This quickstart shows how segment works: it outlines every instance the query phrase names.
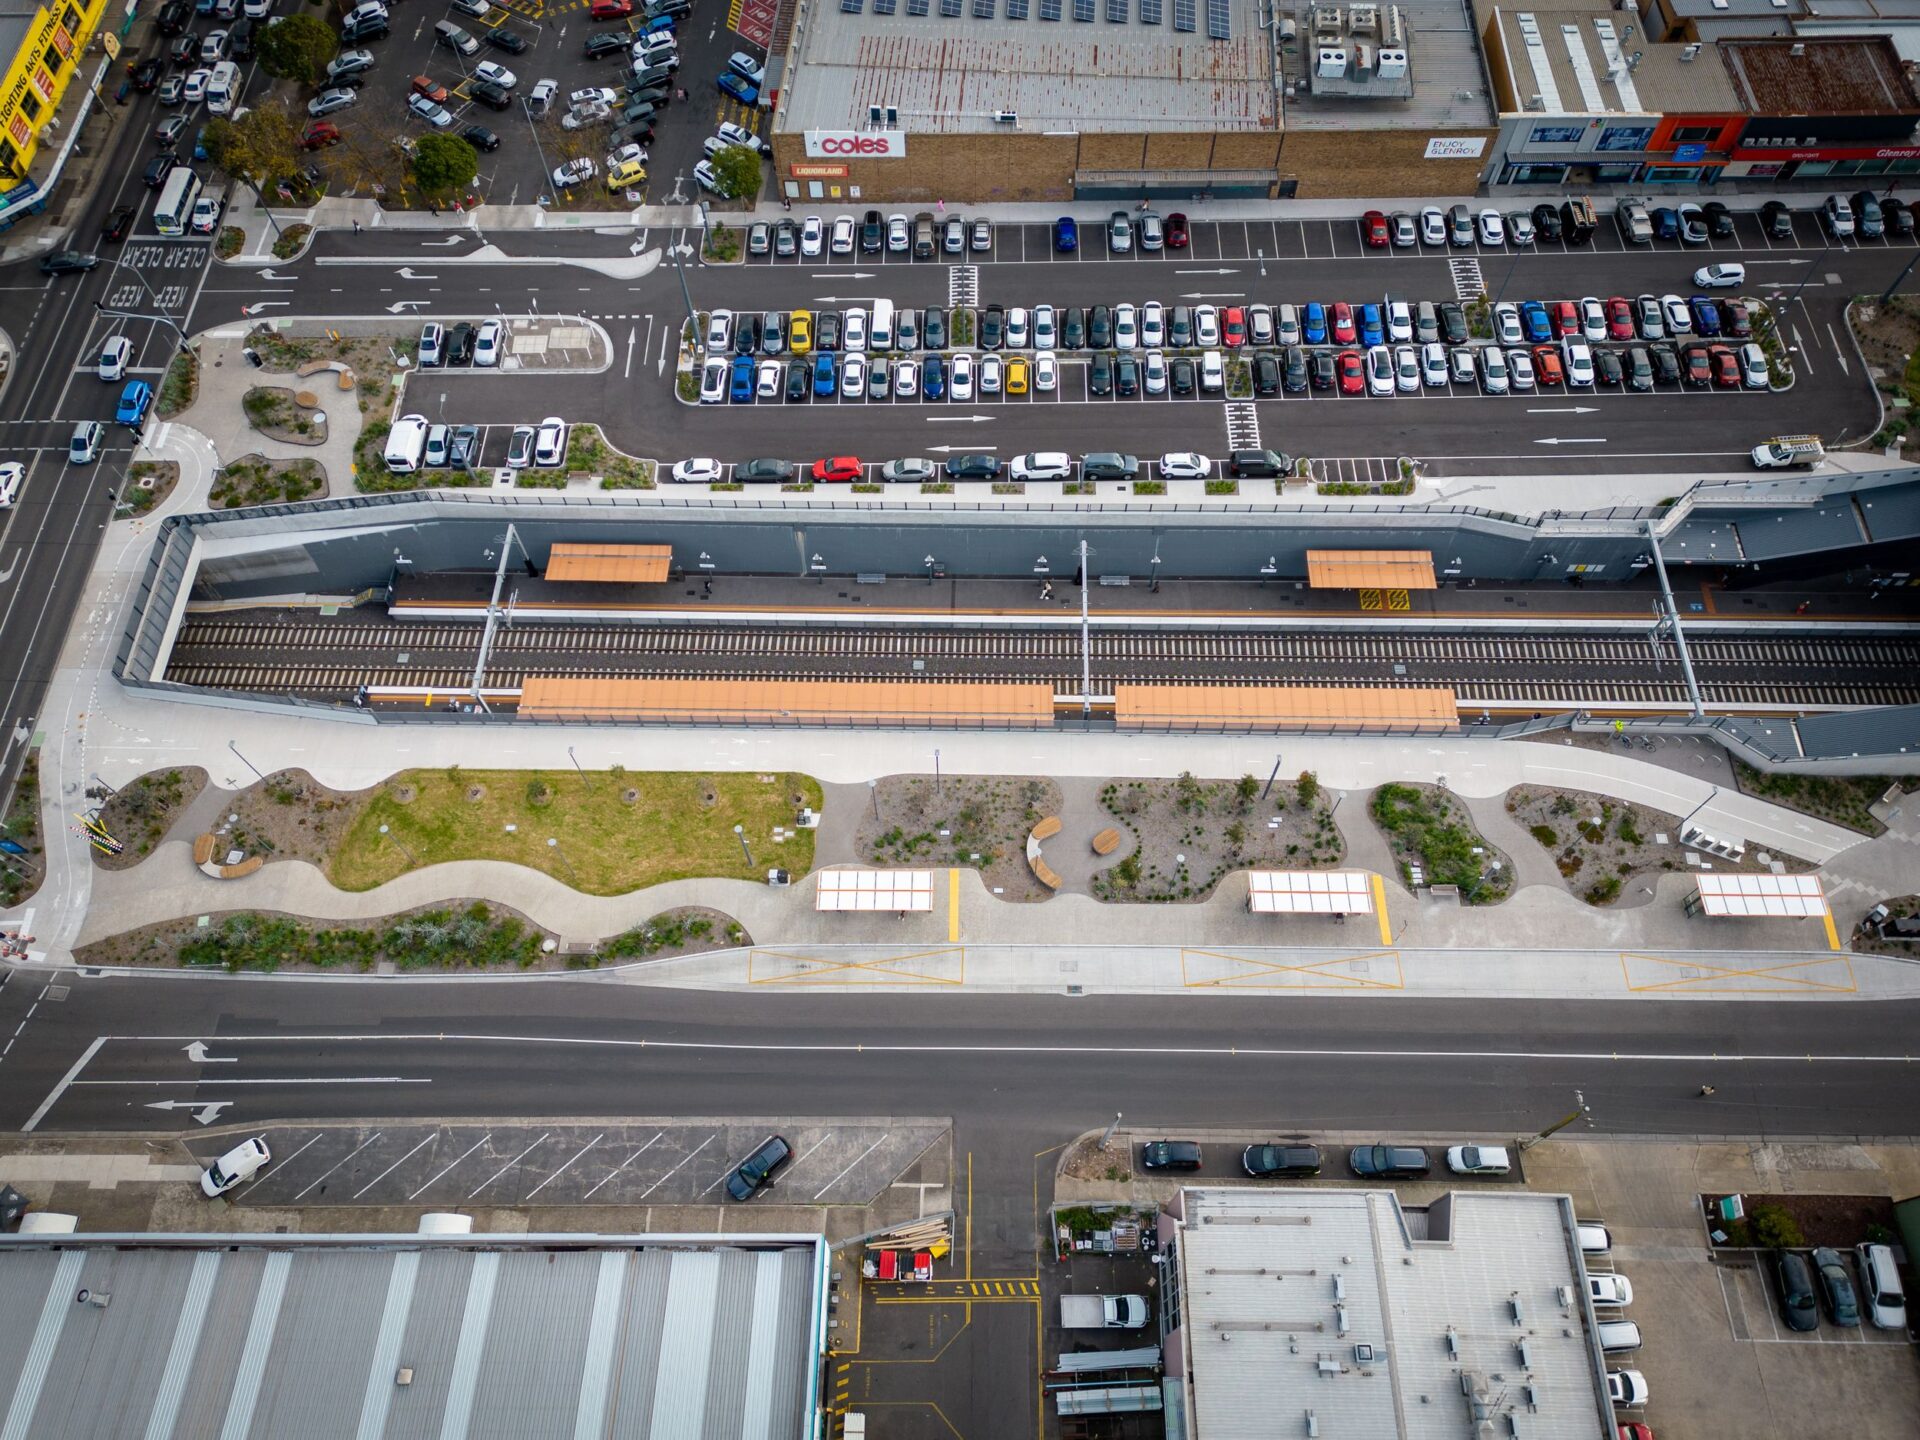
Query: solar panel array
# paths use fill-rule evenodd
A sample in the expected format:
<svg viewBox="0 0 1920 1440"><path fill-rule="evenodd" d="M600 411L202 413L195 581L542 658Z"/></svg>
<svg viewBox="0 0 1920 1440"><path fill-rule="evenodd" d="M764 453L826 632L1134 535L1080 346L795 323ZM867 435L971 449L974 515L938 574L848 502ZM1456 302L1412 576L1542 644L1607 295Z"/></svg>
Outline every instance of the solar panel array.
<svg viewBox="0 0 1920 1440"><path fill-rule="evenodd" d="M1205 0L1207 36L1222 42L1231 39L1231 0ZM1193 34L1199 32L1198 0L1172 0L1174 31ZM1164 23L1165 0L1138 0L1138 24L1157 27ZM1096 21L1101 0L1072 0L1072 19L1083 24ZM1129 22L1129 0L1105 0L1104 12L1107 23L1123 25ZM1062 19L1065 0L1038 0L1038 19L1057 23ZM1033 14L1033 0L1007 0L1005 19L1026 21ZM996 0L971 0L972 17L990 20L996 17ZM939 14L950 19L963 16L968 0L939 0ZM924 16L930 14L931 0L906 0L907 15ZM874 14L893 16L900 0L874 0ZM843 13L861 14L866 0L840 0Z"/></svg>

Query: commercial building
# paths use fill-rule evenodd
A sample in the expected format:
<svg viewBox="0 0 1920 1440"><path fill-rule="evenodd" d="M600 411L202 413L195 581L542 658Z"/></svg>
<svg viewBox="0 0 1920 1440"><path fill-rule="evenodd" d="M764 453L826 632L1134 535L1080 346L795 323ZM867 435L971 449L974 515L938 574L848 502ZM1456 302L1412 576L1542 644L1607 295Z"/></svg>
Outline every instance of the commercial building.
<svg viewBox="0 0 1920 1440"><path fill-rule="evenodd" d="M1317 1435L1330 1440L1450 1440L1477 1435L1537 1437L1541 1440L1614 1440L1616 1428L1568 1196L1517 1191L1459 1190L1412 1208L1387 1189L1187 1189L1180 1191L1159 1217L1164 1411L1171 1440L1267 1440L1276 1435Z"/></svg>
<svg viewBox="0 0 1920 1440"><path fill-rule="evenodd" d="M4 80L0 82L0 206L9 205L23 186L49 188L51 180L44 167L36 171L35 160L62 126L77 123L78 115L58 119L62 99L81 72L85 52L108 8L108 0L60 0L56 3L38 3L34 0L0 0L0 53L8 57Z"/></svg>
<svg viewBox="0 0 1920 1440"><path fill-rule="evenodd" d="M1722 41L1717 47L1747 119L1723 173L1729 178L1801 182L1920 174L1920 143L1916 143L1916 126L1920 126L1920 99L1892 40L1876 37Z"/></svg>
<svg viewBox="0 0 1920 1440"><path fill-rule="evenodd" d="M216 1436L285 1440L448 1436L528 1440L614 1435L671 1440L811 1440L821 1427L819 1374L826 1330L827 1252L817 1235L448 1235L52 1235L0 1237L0 1434L54 1440L113 1435L169 1440Z"/></svg>

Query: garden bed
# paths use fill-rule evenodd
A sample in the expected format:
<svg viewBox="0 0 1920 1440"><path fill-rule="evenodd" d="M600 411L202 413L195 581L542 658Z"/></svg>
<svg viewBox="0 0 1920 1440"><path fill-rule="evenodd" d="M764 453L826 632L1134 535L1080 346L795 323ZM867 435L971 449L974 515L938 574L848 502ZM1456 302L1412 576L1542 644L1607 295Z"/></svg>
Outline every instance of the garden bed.
<svg viewBox="0 0 1920 1440"><path fill-rule="evenodd" d="M124 784L103 802L99 818L102 827L125 846L119 855L107 854L90 846L95 867L111 871L127 870L140 863L166 836L181 815L193 804L207 784L208 774L202 767L186 766L150 772Z"/></svg>
<svg viewBox="0 0 1920 1440"><path fill-rule="evenodd" d="M1886 827L1870 813L1869 807L1891 788L1905 783L1896 777L1825 776L1761 771L1732 758L1735 779L1741 792L1873 837L1884 833Z"/></svg>
<svg viewBox="0 0 1920 1440"><path fill-rule="evenodd" d="M247 390L242 399L242 406L252 428L268 438L285 443L306 446L316 446L326 443L327 423L323 408L300 404L299 396L308 393L277 386L256 386Z"/></svg>
<svg viewBox="0 0 1920 1440"><path fill-rule="evenodd" d="M40 828L40 799L38 776L40 752L35 748L26 756L9 808L0 827L0 833L27 852L24 857L0 852L0 908L9 908L25 901L36 893L44 873L44 853Z"/></svg>
<svg viewBox="0 0 1920 1440"><path fill-rule="evenodd" d="M1920 961L1920 939L1905 940L1883 936L1869 930L1863 922L1855 925L1849 948L1857 953L1887 955ZM1920 894L1908 894L1886 898L1882 903L1887 906L1890 918L1920 916Z"/></svg>
<svg viewBox="0 0 1920 1440"><path fill-rule="evenodd" d="M1101 790L1101 805L1133 839L1120 860L1094 876L1093 894L1102 901L1173 903L1205 900L1226 873L1245 868L1317 869L1337 866L1345 856L1345 845L1316 777L1305 771L1294 780L1276 783L1264 800L1260 780L1249 774L1237 780L1200 780L1187 773L1171 780L1115 780Z"/></svg>
<svg viewBox="0 0 1920 1440"><path fill-rule="evenodd" d="M1722 1222L1717 1219L1717 1203L1725 1192L1699 1196L1710 1243L1716 1248L1735 1249L1763 1245L1790 1248L1831 1246L1838 1249L1864 1242L1894 1243L1894 1203L1889 1197L1868 1195L1784 1194L1744 1193L1741 1198L1748 1217L1743 1221ZM1787 1223L1787 1228L1774 1229L1765 1212L1776 1209ZM1712 1232L1717 1229L1727 1235L1725 1242L1712 1241Z"/></svg>
<svg viewBox="0 0 1920 1440"><path fill-rule="evenodd" d="M1020 902L1045 900L1053 893L1034 877L1025 859L1025 836L1043 816L1059 814L1063 795L1052 780L1034 777L947 776L937 785L927 776L882 777L862 811L854 842L857 855L872 865L887 867L950 865L979 869L984 884L1001 899Z"/></svg>
<svg viewBox="0 0 1920 1440"><path fill-rule="evenodd" d="M1370 798L1369 810L1398 863L1402 880L1411 888L1441 885L1458 886L1462 904L1494 904L1506 896L1514 882L1512 861L1477 833L1464 804L1441 787L1395 782L1379 787Z"/></svg>
<svg viewBox="0 0 1920 1440"><path fill-rule="evenodd" d="M271 460L253 453L225 465L216 473L209 498L215 509L231 509L270 504L289 503L324 495L326 487L325 473L319 462L311 459Z"/></svg>
<svg viewBox="0 0 1920 1440"><path fill-rule="evenodd" d="M179 482L179 464L174 461L141 460L133 463L128 472L128 482L121 493L116 508L115 518L131 518L146 514L165 500Z"/></svg>

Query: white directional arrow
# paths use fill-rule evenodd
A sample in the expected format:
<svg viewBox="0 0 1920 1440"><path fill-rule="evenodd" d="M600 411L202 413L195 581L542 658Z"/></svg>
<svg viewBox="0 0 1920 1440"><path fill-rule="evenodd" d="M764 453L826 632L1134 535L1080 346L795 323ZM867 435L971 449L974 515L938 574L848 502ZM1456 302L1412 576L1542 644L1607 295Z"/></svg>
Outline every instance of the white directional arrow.
<svg viewBox="0 0 1920 1440"><path fill-rule="evenodd" d="M386 307L387 313L398 314L404 311L417 308L426 308L430 302L424 301L401 301L395 302Z"/></svg>
<svg viewBox="0 0 1920 1440"><path fill-rule="evenodd" d="M623 373L623 378L630 378L635 345L637 337L637 327L630 327L630 331L628 336L625 369Z"/></svg>
<svg viewBox="0 0 1920 1440"><path fill-rule="evenodd" d="M283 275L272 269L264 269L258 272L260 278L275 281L294 281L299 277L288 275Z"/></svg>
<svg viewBox="0 0 1920 1440"><path fill-rule="evenodd" d="M642 253L646 249L644 239L636 239L634 243L629 247L629 254L636 256Z"/></svg>
<svg viewBox="0 0 1920 1440"><path fill-rule="evenodd" d="M829 269L812 272L814 278L830 278L861 279L874 278L874 272L843 272Z"/></svg>
<svg viewBox="0 0 1920 1440"><path fill-rule="evenodd" d="M182 1110L193 1110L196 1121L203 1126L210 1125L225 1108L229 1108L232 1102L161 1101L163 1102L147 1102L146 1108L155 1108L167 1111Z"/></svg>
<svg viewBox="0 0 1920 1440"><path fill-rule="evenodd" d="M1527 412L1531 414L1574 414L1597 413L1599 407L1570 406L1568 407L1530 407Z"/></svg>
<svg viewBox="0 0 1920 1440"><path fill-rule="evenodd" d="M925 416L929 423L971 423L991 421L998 417L988 415L967 415L963 416Z"/></svg>
<svg viewBox="0 0 1920 1440"><path fill-rule="evenodd" d="M454 233L442 239L422 241L423 246L447 247L462 244L468 237Z"/></svg>
<svg viewBox="0 0 1920 1440"><path fill-rule="evenodd" d="M1200 300L1215 298L1243 298L1246 292L1186 292L1177 298Z"/></svg>
<svg viewBox="0 0 1920 1440"><path fill-rule="evenodd" d="M840 303L840 304L865 302L871 297L859 296L842 297L838 296L817 296L813 298L816 303Z"/></svg>
<svg viewBox="0 0 1920 1440"><path fill-rule="evenodd" d="M1581 437L1579 438L1555 438L1537 439L1532 443L1557 446L1568 444L1595 444L1608 443L1604 437Z"/></svg>
<svg viewBox="0 0 1920 1440"><path fill-rule="evenodd" d="M218 1057L210 1056L205 1043L197 1040L182 1048L192 1063L198 1064L213 1063L237 1063L237 1057Z"/></svg>
<svg viewBox="0 0 1920 1440"><path fill-rule="evenodd" d="M1175 273L1185 275L1226 275L1238 273L1238 268L1221 267L1217 268L1178 269Z"/></svg>
<svg viewBox="0 0 1920 1440"><path fill-rule="evenodd" d="M396 272L400 277L412 280L423 280L439 278L433 274L425 274L414 271L411 267L403 266Z"/></svg>
<svg viewBox="0 0 1920 1440"><path fill-rule="evenodd" d="M243 315L251 316L267 308L275 306L285 307L291 304L286 301L262 301L241 307Z"/></svg>
<svg viewBox="0 0 1920 1440"><path fill-rule="evenodd" d="M987 444L976 444L968 446L941 445L924 447L931 453L949 454L957 452L964 453L973 453L997 450L997 445Z"/></svg>

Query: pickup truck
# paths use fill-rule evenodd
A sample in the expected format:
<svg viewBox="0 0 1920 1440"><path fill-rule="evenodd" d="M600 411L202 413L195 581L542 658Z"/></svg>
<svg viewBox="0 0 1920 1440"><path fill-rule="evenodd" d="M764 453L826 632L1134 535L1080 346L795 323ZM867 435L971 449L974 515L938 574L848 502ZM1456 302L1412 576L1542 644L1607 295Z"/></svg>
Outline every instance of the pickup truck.
<svg viewBox="0 0 1920 1440"><path fill-rule="evenodd" d="M1616 214L1627 242L1637 245L1650 244L1654 237L1654 228L1651 217L1644 202L1637 200L1621 200L1616 207Z"/></svg>
<svg viewBox="0 0 1920 1440"><path fill-rule="evenodd" d="M1061 1324L1063 1328L1140 1329L1146 1326L1150 1317L1147 1299L1141 1295L1088 1295L1062 1295L1061 1300Z"/></svg>

